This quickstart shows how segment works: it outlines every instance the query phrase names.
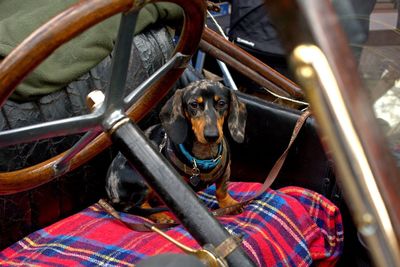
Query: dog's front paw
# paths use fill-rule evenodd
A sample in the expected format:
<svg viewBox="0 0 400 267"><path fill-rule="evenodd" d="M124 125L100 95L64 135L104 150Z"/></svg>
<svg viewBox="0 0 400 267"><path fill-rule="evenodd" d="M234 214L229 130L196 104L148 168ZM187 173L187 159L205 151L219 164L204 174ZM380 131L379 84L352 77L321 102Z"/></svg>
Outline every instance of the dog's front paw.
<svg viewBox="0 0 400 267"><path fill-rule="evenodd" d="M228 208L227 213L228 214L232 215L236 215L242 213L244 210L242 205L237 205L239 202L231 197L228 193L225 198L221 199L218 199L218 201L220 208Z"/></svg>
<svg viewBox="0 0 400 267"><path fill-rule="evenodd" d="M168 215L167 213L163 212L161 213L156 213L149 216L150 219L156 223L165 224L170 224L175 223L175 222L174 218Z"/></svg>

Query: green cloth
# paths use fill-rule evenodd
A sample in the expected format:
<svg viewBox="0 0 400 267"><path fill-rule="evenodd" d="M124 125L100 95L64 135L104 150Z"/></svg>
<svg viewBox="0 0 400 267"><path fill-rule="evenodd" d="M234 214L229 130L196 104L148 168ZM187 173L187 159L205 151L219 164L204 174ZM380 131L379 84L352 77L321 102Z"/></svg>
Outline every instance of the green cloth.
<svg viewBox="0 0 400 267"><path fill-rule="evenodd" d="M80 77L103 60L111 52L118 30L120 15L116 15L108 19L93 27L59 48L51 55L26 78L17 88L12 99L25 100L35 96L51 93L60 89L72 81ZM5 57L23 40L31 33L54 16L67 8L77 2L77 0L0 0L0 58ZM140 32L150 25L158 21L177 23L183 18L183 13L181 8L175 4L165 3L159 3L155 4L150 4L141 9L138 17L135 34Z"/></svg>

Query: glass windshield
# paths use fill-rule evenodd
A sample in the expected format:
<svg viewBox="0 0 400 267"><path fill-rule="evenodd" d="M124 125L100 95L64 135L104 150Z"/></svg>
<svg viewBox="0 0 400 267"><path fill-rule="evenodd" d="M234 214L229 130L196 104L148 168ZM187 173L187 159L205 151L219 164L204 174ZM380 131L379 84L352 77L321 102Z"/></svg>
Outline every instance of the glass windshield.
<svg viewBox="0 0 400 267"><path fill-rule="evenodd" d="M355 14L352 19L356 18L360 22L361 30L365 30L366 33L365 40L356 40L350 37L350 45L355 53L359 66L359 71L369 95L373 108L381 126L388 138L390 146L397 161L400 167L400 60L399 9L398 4L396 0L376 0L378 1L363 0L361 6L354 6Z"/></svg>

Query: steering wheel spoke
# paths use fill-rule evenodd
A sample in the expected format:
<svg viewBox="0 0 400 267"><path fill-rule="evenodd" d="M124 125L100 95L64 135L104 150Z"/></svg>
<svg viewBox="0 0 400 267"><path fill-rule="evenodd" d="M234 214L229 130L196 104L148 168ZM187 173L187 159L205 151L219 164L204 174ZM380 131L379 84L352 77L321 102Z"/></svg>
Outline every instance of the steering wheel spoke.
<svg viewBox="0 0 400 267"><path fill-rule="evenodd" d="M101 129L101 124L102 116L98 114L94 113L80 116L42 123L28 126L4 131L0 132L0 147L19 144L22 143L26 143L42 139L62 136L75 134L85 132L89 130L97 129Z"/></svg>
<svg viewBox="0 0 400 267"><path fill-rule="evenodd" d="M115 50L115 54L112 61L111 80L109 87L106 89L104 103L106 115L106 120L110 120L114 117L110 115L117 110L123 110L123 97L126 81L131 52L131 48L133 41L133 37L138 13L137 11L123 14L121 18Z"/></svg>
<svg viewBox="0 0 400 267"><path fill-rule="evenodd" d="M124 107L130 107L142 97L143 97L146 91L152 86L154 86L157 81L163 76L173 69L179 68L184 69L192 56L182 54L178 52L160 68L155 72L146 80L142 83L134 90L124 98Z"/></svg>

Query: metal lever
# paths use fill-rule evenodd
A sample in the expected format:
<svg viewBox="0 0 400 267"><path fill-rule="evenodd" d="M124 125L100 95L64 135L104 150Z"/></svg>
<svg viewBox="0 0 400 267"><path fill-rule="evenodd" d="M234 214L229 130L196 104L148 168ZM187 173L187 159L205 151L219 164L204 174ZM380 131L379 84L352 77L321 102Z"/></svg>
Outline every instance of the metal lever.
<svg viewBox="0 0 400 267"><path fill-rule="evenodd" d="M53 169L56 176L60 176L64 174L69 171L70 167L70 163L73 157L102 132L101 130L89 130L71 149L67 151L65 155L55 164L53 165ZM95 112L95 111L100 109L104 101L105 96L103 92L99 90L94 90L87 95L86 102L88 107L91 112Z"/></svg>

